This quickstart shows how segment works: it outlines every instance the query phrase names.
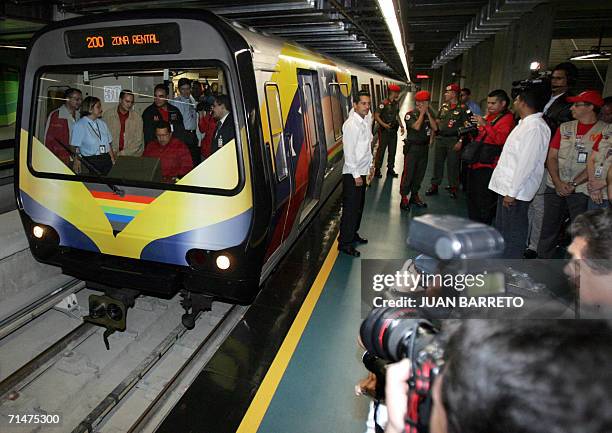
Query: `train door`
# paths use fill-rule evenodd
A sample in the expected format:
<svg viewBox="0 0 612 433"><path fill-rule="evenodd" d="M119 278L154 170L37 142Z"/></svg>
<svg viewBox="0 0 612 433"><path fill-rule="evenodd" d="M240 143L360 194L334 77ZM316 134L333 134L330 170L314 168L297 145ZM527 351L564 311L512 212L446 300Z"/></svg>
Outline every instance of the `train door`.
<svg viewBox="0 0 612 433"><path fill-rule="evenodd" d="M285 132L279 89L276 83L269 82L265 84L265 94L269 129L271 142L266 143L266 147L270 150L274 167L275 197L276 195L273 219L274 230L273 237L270 243L270 248L269 254L273 252L287 235L289 231L286 226L292 198L295 189L290 172L289 156L288 153L292 148L290 141L294 138Z"/></svg>
<svg viewBox="0 0 612 433"><path fill-rule="evenodd" d="M302 117L304 132L304 141L305 153L308 159L308 173L307 180L308 184L303 206L300 217L300 223L304 221L306 218L316 206L320 198L324 169L321 162L324 161L325 149L321 144L323 140L322 137L321 116L317 113L315 101L319 100L317 83L316 72L304 70L298 71L298 83L300 102L300 110Z"/></svg>

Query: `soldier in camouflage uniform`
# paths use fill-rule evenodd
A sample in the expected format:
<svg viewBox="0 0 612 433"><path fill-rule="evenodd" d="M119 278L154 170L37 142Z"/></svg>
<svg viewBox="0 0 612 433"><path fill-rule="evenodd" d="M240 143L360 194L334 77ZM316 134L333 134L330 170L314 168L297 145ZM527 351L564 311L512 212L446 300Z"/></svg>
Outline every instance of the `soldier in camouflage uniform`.
<svg viewBox="0 0 612 433"><path fill-rule="evenodd" d="M411 204L422 208L428 206L421 199L418 193L427 168L429 145L433 142L434 134L438 130L435 118L435 114L429 106L431 96L428 91L420 91L415 94L416 104L416 109L407 113L404 118L407 133L404 142L404 166L401 179L400 189L401 199L400 208L403 210L409 210Z"/></svg>
<svg viewBox="0 0 612 433"><path fill-rule="evenodd" d="M380 104L374 115L375 120L380 124L379 135L379 144L375 162L375 177L382 178L381 167L385 152L388 147L389 150L387 165L387 176L395 177L399 176L394 172L394 166L397 143L397 129L401 128L401 134L403 134L404 130L400 123L399 112L399 99L400 87L394 84L388 85L389 97Z"/></svg>
<svg viewBox="0 0 612 433"><path fill-rule="evenodd" d="M434 173L431 182L431 186L425 195L431 195L438 194L438 189L443 177L445 159L447 164L447 174L449 186L449 190L451 198L456 198L457 188L459 177L460 154L463 144L463 139L458 136L458 129L465 126L469 125L472 114L468 107L462 104L459 104L458 99L461 89L459 85L454 83L447 86L444 95L445 101L440 109L437 121L439 130L434 143Z"/></svg>

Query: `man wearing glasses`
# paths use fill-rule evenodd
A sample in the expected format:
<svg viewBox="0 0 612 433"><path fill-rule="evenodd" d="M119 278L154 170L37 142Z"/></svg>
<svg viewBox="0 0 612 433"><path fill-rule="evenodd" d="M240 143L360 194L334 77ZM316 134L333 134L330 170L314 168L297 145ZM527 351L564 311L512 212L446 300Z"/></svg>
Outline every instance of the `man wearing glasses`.
<svg viewBox="0 0 612 433"><path fill-rule="evenodd" d="M587 169L587 161L592 150L602 140L602 131L606 128L606 123L598 119L598 114L604 102L599 92L590 90L581 93L577 96L566 98L572 104L571 111L575 120L561 124L557 130L551 142L547 159L548 173L544 198L544 215L542 228L538 246L538 256L542 258L553 258L556 249L558 236L566 209L569 211L570 219L574 220L577 216L586 211L589 197L587 187L588 176Z"/></svg>
<svg viewBox="0 0 612 433"><path fill-rule="evenodd" d="M576 66L569 62L563 62L554 67L550 78L551 96L543 111L544 115L543 117L551 130L551 136L554 136L557 129L561 123L572 121L571 103L566 99L572 95L571 89L575 84L578 73ZM529 243L528 248L525 253L526 258L537 258L538 242L541 236L541 231L544 208L544 194L546 186L546 179L547 175L545 171L540 187L530 206L529 213L530 228L529 229Z"/></svg>

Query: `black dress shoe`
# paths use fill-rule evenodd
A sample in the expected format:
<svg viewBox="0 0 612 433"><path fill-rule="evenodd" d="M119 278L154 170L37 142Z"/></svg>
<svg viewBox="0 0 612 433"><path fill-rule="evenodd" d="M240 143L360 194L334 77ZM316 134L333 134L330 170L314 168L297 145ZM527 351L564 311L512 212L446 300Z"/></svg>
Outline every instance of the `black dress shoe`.
<svg viewBox="0 0 612 433"><path fill-rule="evenodd" d="M401 210L405 210L409 211L411 206L410 207L410 203L400 202L400 208Z"/></svg>
<svg viewBox="0 0 612 433"><path fill-rule="evenodd" d="M376 170L374 174L374 177L377 178L382 178L382 175L380 171L378 170Z"/></svg>
<svg viewBox="0 0 612 433"><path fill-rule="evenodd" d="M420 208L426 208L427 206L427 204L421 200L421 199L417 193L413 194L409 202L409 204L414 205Z"/></svg>
<svg viewBox="0 0 612 433"><path fill-rule="evenodd" d="M531 249L526 249L524 253L524 258L527 259L535 259L539 256L537 256L537 252Z"/></svg>
<svg viewBox="0 0 612 433"><path fill-rule="evenodd" d="M344 247L339 247L338 250L343 253L353 257L359 257L361 253L352 246L342 246Z"/></svg>
<svg viewBox="0 0 612 433"><path fill-rule="evenodd" d="M387 171L387 177L391 177L396 178L398 177L398 175L394 170L391 170Z"/></svg>
<svg viewBox="0 0 612 433"><path fill-rule="evenodd" d="M359 236L360 235L356 235L353 241L354 243L363 244L367 244L368 242L368 240Z"/></svg>

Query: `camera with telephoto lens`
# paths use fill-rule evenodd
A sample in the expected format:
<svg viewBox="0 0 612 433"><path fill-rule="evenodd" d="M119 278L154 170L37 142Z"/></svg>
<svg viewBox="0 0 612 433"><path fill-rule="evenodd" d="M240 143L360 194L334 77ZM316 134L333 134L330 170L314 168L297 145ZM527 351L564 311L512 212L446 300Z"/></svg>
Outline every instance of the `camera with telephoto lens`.
<svg viewBox="0 0 612 433"><path fill-rule="evenodd" d="M431 412L432 398L431 392L434 379L439 374L444 363L443 357L444 351L440 336L440 329L436 322L428 320L418 310L407 308L377 308L372 310L368 316L362 323L360 329L360 337L367 351L364 357L364 365L377 376L377 390L380 381L383 390L387 363L409 358L412 364L411 374L408 380L409 389L408 394L408 404L405 421L407 433L427 433L429 429L429 421Z"/></svg>

